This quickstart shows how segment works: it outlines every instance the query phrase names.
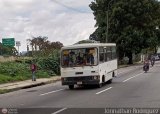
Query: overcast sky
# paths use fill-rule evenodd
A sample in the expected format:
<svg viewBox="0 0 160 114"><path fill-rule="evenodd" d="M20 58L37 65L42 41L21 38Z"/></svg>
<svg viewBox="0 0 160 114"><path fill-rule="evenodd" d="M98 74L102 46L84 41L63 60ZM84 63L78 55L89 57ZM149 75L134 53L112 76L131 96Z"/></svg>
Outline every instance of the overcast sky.
<svg viewBox="0 0 160 114"><path fill-rule="evenodd" d="M88 39L90 34L94 32L95 28L94 29L95 22L93 14L88 5L94 0L0 0L0 16L1 14L0 23L0 43L3 37L4 38L11 38L9 37L15 38L16 41L21 41L21 44L20 51L26 51L27 44L26 39L31 38L31 36L47 36L49 41L56 42L54 41L59 41L65 45L70 45L77 42L77 41L85 39Z"/></svg>

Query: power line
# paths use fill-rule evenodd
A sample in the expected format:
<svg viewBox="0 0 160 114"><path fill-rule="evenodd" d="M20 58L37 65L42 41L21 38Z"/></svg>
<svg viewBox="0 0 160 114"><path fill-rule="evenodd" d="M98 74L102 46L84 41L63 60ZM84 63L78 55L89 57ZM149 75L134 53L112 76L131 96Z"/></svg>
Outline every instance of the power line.
<svg viewBox="0 0 160 114"><path fill-rule="evenodd" d="M76 9L72 7L66 5L56 0L50 0L55 3L68 9L76 12L83 13L91 13L93 12L89 12Z"/></svg>

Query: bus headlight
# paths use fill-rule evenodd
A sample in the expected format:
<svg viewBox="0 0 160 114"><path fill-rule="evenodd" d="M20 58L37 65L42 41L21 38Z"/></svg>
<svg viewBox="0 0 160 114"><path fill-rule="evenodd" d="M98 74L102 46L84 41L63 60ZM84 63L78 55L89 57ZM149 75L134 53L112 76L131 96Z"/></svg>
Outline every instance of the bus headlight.
<svg viewBox="0 0 160 114"><path fill-rule="evenodd" d="M61 78L62 81L66 81L67 79L68 78L63 78L65 77Z"/></svg>
<svg viewBox="0 0 160 114"><path fill-rule="evenodd" d="M94 76L94 80L98 80L99 78L99 76Z"/></svg>

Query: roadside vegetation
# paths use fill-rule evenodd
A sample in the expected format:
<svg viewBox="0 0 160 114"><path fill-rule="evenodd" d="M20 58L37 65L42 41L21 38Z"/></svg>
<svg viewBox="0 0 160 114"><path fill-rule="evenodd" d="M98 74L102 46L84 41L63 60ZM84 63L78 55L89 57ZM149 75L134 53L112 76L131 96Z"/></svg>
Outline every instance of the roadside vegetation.
<svg viewBox="0 0 160 114"><path fill-rule="evenodd" d="M141 55L149 55L157 52L157 50L160 45L160 1L154 0L109 0L111 1L105 0L98 0L91 2L89 6L93 12L96 22L96 28L94 32L90 35L89 39L103 43L105 42L110 43L116 43L117 47L118 65L124 65L128 64L131 65L136 63L141 60ZM59 42L52 42L48 41L46 36L39 36L37 37L32 37L28 39L27 48L27 53L24 55L20 55L26 57L30 57L27 59L19 58L11 62L0 62L0 84L3 83L31 79L31 74L30 65L32 60L36 64L38 68L36 74L37 78L44 78L53 76L60 75L60 55L59 51L63 44ZM4 46L0 42L0 55L5 56L17 56L18 53L15 47L8 47ZM91 41L84 41L84 40L77 43L88 43Z"/></svg>
<svg viewBox="0 0 160 114"><path fill-rule="evenodd" d="M31 60L27 59L29 60L18 59L14 61L6 62L1 62L0 65L0 84L3 83L19 81L30 79L31 79L31 72L30 67L31 61L34 61L37 66L36 77L39 78L48 78L52 76L59 75L60 75L59 68L59 63L57 59L53 57L53 58L51 57L49 58L35 58Z"/></svg>
<svg viewBox="0 0 160 114"><path fill-rule="evenodd" d="M0 64L0 84L3 83L19 81L30 79L31 79L31 71L30 66L32 61L33 62L35 63L37 67L36 76L38 78L48 78L56 75L60 75L60 49L63 45L59 42L49 42L46 37L35 37L28 41L30 41L30 46L32 47L32 51L28 51L28 53L26 53L26 55L19 57L14 57L16 58L15 60L6 62L7 61L1 61ZM9 54L7 57L10 56Z"/></svg>
<svg viewBox="0 0 160 114"><path fill-rule="evenodd" d="M157 52L157 50L160 45L160 1L154 0L97 0L92 2L89 6L93 12L96 22L95 27L96 25L96 30L90 35L90 39L102 42L115 43L117 44L117 52L120 62L125 57L129 58L128 59L128 64L132 64L134 63L133 59L133 55L142 54L148 54L149 50L152 50L153 52L152 54Z"/></svg>
<svg viewBox="0 0 160 114"><path fill-rule="evenodd" d="M6 93L11 92L11 90L5 89L0 89L0 94L2 94Z"/></svg>

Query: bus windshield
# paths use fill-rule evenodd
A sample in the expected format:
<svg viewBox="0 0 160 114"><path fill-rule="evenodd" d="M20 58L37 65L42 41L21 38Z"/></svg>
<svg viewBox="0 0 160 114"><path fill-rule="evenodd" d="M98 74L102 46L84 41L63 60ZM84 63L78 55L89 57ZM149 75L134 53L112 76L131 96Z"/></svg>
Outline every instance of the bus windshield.
<svg viewBox="0 0 160 114"><path fill-rule="evenodd" d="M76 49L70 49L62 50L61 56L62 55L61 59L61 63L62 67L73 67L86 66L97 65L97 57L98 59L97 54L98 56L97 52L97 48L80 48Z"/></svg>

